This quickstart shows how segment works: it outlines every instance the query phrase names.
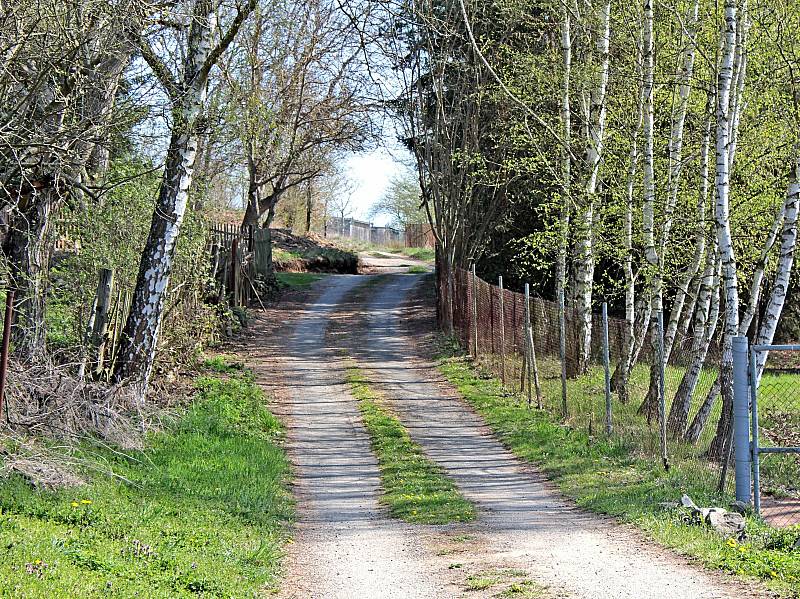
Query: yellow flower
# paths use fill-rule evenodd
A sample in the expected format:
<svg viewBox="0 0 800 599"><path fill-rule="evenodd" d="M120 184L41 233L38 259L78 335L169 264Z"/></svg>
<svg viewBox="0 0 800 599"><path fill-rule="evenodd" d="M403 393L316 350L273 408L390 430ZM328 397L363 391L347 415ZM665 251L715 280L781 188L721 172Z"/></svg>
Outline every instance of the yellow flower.
<svg viewBox="0 0 800 599"><path fill-rule="evenodd" d="M773 570L774 571L770 571L770 576L774 578L777 577L777 572Z"/></svg>
<svg viewBox="0 0 800 599"><path fill-rule="evenodd" d="M42 562L42 560L40 559L36 559L34 563L37 565L40 565Z"/></svg>
<svg viewBox="0 0 800 599"><path fill-rule="evenodd" d="M71 506L73 507L77 507L80 505L77 502L73 501L72 503L71 501Z"/></svg>
<svg viewBox="0 0 800 599"><path fill-rule="evenodd" d="M735 547L737 546L737 542L735 539L731 538L727 540L727 545L731 547Z"/></svg>
<svg viewBox="0 0 800 599"><path fill-rule="evenodd" d="M739 549L740 553L745 553L746 549L744 546L740 546Z"/></svg>
<svg viewBox="0 0 800 599"><path fill-rule="evenodd" d="M80 501L81 504L88 505L92 504L92 501L90 500L85 499Z"/></svg>

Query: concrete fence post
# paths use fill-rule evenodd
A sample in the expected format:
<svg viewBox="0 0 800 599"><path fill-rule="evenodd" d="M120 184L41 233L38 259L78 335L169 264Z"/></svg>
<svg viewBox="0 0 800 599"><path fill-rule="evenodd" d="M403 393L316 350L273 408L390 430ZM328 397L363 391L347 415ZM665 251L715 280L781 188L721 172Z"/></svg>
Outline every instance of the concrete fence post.
<svg viewBox="0 0 800 599"><path fill-rule="evenodd" d="M749 350L747 336L737 336L732 339L733 359L734 426L735 470L735 489L736 499L747 504L751 503L751 463L750 440L750 389L748 376Z"/></svg>

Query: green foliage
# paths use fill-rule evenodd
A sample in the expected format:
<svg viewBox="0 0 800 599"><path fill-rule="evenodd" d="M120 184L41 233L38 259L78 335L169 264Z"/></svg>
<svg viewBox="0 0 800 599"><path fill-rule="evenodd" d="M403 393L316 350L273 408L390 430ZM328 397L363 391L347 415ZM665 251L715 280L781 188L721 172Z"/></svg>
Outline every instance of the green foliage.
<svg viewBox="0 0 800 599"><path fill-rule="evenodd" d="M16 475L0 483L0 543L6 549L0 567L0 588L17 597L93 597L108 594L120 597L177 597L199 595L211 597L251 597L274 582L293 507L287 489L288 463L277 442L283 434L279 422L267 411L263 394L246 374L225 380L204 377L198 381L198 397L186 412L165 430L152 436L145 451L124 453L116 448L83 447L77 451L90 483L80 487L53 492L37 491Z"/></svg>
<svg viewBox="0 0 800 599"><path fill-rule="evenodd" d="M709 567L720 568L739 575L761 578L772 589L783 595L794 596L800 594L800 554L789 545L798 532L777 534L756 518L747 517L747 541L742 544L732 539L725 539L706 527L687 524L679 511L664 510L660 503L675 501L686 492L700 505L717 505L727 500L717 496L698 474L697 466L688 460L677 461L666 474L656 460L647 460L627 451L624 446L603 438L592 438L584 431L568 427L556 421L548 412L528 409L520 398L508 395L497 380L476 371L463 359L446 352L441 358L439 368L449 381L455 385L466 400L483 416L494 431L516 455L537 465L583 508L616 517L639 526L657 541L682 553L696 557ZM570 397L582 392L570 381Z"/></svg>
<svg viewBox="0 0 800 599"><path fill-rule="evenodd" d="M442 524L470 521L475 518L475 509L459 492L452 481L446 477L442 470L426 457L419 446L411 438L399 419L388 410L369 386L358 368L352 367L348 369L348 379L354 396L359 402L359 407L374 450L378 458L384 492L381 499L389 508L391 515L411 523L426 524Z"/></svg>
<svg viewBox="0 0 800 599"><path fill-rule="evenodd" d="M146 161L127 155L112 162L108 178L112 186L109 192L97 199L68 207L57 221L55 235L66 238L69 245L78 250L57 255L50 274L50 287L47 300L48 345L52 348L73 350L83 342L101 268L113 268L115 276L113 301L119 292L132 294L138 272L141 253L149 232L154 203L159 191L162 176ZM188 212L182 225L169 289L178 291L168 294L161 339L160 361L190 361L216 333L218 325L214 311L202 302L208 283L210 261L207 249L207 228L202 214Z"/></svg>

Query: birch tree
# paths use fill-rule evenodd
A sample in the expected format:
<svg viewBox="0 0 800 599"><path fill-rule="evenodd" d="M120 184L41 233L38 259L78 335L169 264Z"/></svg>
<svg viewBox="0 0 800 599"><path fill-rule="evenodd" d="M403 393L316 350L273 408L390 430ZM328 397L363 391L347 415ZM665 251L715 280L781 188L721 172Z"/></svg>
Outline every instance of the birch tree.
<svg viewBox="0 0 800 599"><path fill-rule="evenodd" d="M185 213L195 165L199 127L201 126L209 76L213 67L232 42L243 23L255 8L256 0L237 5L226 29L220 32L220 5L211 0L194 0L185 12L176 6L174 17L178 32L189 31L185 41L180 36L170 35L163 37L162 25L151 25L152 35L138 37L139 50L169 98L172 120L169 144L161 187L154 211L149 234L141 259L130 312L124 328L114 380L118 382L127 380L135 386L140 401L144 400L156 352L165 299L168 288L176 244ZM172 68L163 61L153 39L159 35L167 47L180 46L181 63Z"/></svg>
<svg viewBox="0 0 800 599"><path fill-rule="evenodd" d="M606 97L608 84L610 58L609 54L611 5L610 0L590 4L588 19L596 20L597 24L593 29L594 51L598 65L598 74L593 82L595 86L583 92L583 116L586 135L586 149L583 164L583 188L577 202L575 221L575 309L577 317L578 344L577 373L583 373L588 369L591 354L592 300L595 266L593 243L595 208L599 171L604 149L607 110Z"/></svg>
<svg viewBox="0 0 800 599"><path fill-rule="evenodd" d="M731 112L730 100L735 64L738 18L736 0L725 0L723 38L724 42L721 62L717 80L716 139L716 187L715 226L722 268L722 280L725 311L722 357L720 367L720 379L723 401L722 412L710 453L714 457L724 456L724 446L729 438L732 425L732 341L739 328L739 307L738 274L731 230L730 213L730 172Z"/></svg>

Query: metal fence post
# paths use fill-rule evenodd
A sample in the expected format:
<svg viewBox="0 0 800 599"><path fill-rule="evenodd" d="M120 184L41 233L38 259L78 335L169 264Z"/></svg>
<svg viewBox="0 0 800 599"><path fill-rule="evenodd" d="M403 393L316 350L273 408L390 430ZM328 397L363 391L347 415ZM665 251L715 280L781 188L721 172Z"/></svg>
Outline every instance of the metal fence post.
<svg viewBox="0 0 800 599"><path fill-rule="evenodd" d="M666 363L664 351L664 315L662 309L657 312L658 354L659 377L658 386L658 402L660 433L661 456L663 465L666 471L669 469L667 442L666 413L665 398L665 373Z"/></svg>
<svg viewBox="0 0 800 599"><path fill-rule="evenodd" d="M473 263L472 270L472 311L473 329L474 357L477 361L478 355L478 326L477 319L478 315L477 300L477 284L476 267Z"/></svg>
<svg viewBox="0 0 800 599"><path fill-rule="evenodd" d="M525 282L524 295L525 306L524 313L525 322L523 330L524 334L525 354L527 358L527 378L526 382L527 388L527 404L530 410L532 403L532 375L533 371L532 364L532 350L529 333L530 329L530 293L529 284Z"/></svg>
<svg viewBox="0 0 800 599"><path fill-rule="evenodd" d="M9 288L6 292L6 305L2 341L2 345L0 349L0 418L2 417L5 394L5 389L7 374L7 368L13 312L13 308L15 295L15 290Z"/></svg>
<svg viewBox="0 0 800 599"><path fill-rule="evenodd" d="M500 330L501 362L501 381L505 387L506 379L505 348L505 322L504 299L504 293L503 278L501 274L498 279L499 292Z"/></svg>
<svg viewBox="0 0 800 599"><path fill-rule="evenodd" d="M606 420L606 434L611 436L612 430L612 413L611 390L610 358L609 345L609 334L608 311L607 302L603 302L602 307L603 343L603 356L605 380Z"/></svg>
<svg viewBox="0 0 800 599"><path fill-rule="evenodd" d="M567 379L566 350L566 316L565 295L563 285L559 285L558 296L559 340L559 352L561 372L562 417L566 420L568 416Z"/></svg>
<svg viewBox="0 0 800 599"><path fill-rule="evenodd" d="M737 336L732 339L733 362L734 420L735 466L735 491L737 500L749 504L751 500L751 477L749 404L750 392L748 378L748 339L744 336Z"/></svg>

